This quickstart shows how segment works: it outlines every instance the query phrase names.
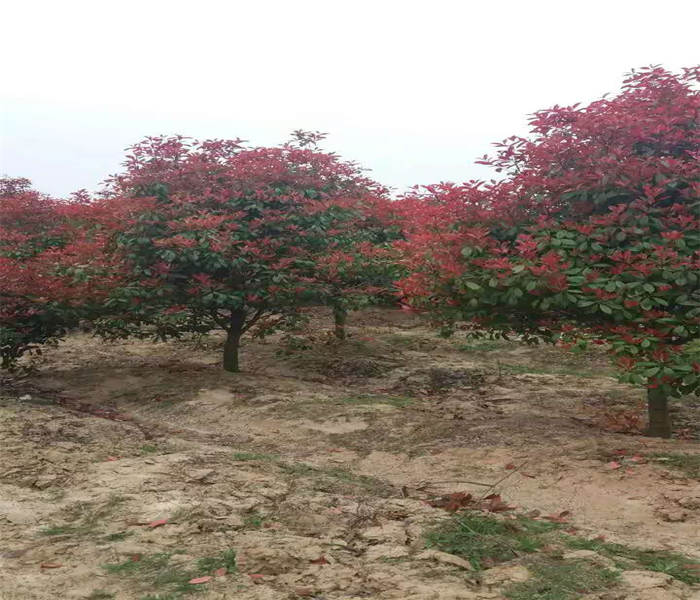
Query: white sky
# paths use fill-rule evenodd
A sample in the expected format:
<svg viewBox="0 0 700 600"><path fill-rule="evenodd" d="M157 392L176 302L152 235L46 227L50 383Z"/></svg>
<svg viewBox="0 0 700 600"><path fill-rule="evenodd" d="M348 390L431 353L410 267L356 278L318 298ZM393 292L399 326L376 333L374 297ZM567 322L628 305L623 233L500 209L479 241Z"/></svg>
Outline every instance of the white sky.
<svg viewBox="0 0 700 600"><path fill-rule="evenodd" d="M473 165L474 158L490 151L490 143L525 130L527 113L550 106L591 100L618 88L623 74L631 68L658 62L673 70L700 62L700 2L689 0L555 0L448 1L434 0L285 0L211 1L9 0L2 9L0 94L2 102L0 173L31 178L39 190L60 196L80 188L95 189L107 175L118 170L125 148L147 135L178 133L194 137L241 137L255 144L275 144L286 140L290 131L299 128L329 132L325 147L366 166L379 181L400 190L414 184L488 177L488 169Z"/></svg>

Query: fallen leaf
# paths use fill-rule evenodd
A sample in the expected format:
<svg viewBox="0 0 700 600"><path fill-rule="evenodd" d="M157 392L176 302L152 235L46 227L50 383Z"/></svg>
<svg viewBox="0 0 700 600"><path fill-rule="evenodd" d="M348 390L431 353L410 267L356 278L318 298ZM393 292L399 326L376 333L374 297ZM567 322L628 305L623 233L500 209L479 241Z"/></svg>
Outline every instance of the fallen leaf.
<svg viewBox="0 0 700 600"><path fill-rule="evenodd" d="M226 567L222 567L217 569L213 572L214 576L218 577L225 576L228 572Z"/></svg>
<svg viewBox="0 0 700 600"><path fill-rule="evenodd" d="M120 457L110 456L108 457L107 457L106 461L110 461L111 462L119 460Z"/></svg>
<svg viewBox="0 0 700 600"><path fill-rule="evenodd" d="M614 470L618 469L622 466L619 462L615 461L612 461L608 463L607 466L609 469Z"/></svg>
<svg viewBox="0 0 700 600"><path fill-rule="evenodd" d="M61 563L46 562L40 564L40 568L43 569L50 569L59 568L63 566Z"/></svg>
<svg viewBox="0 0 700 600"><path fill-rule="evenodd" d="M188 583L191 584L203 584L208 582L212 580L212 576L204 576L200 577L191 579Z"/></svg>
<svg viewBox="0 0 700 600"><path fill-rule="evenodd" d="M628 459L632 462L642 464L647 462L645 458L640 455L635 455Z"/></svg>
<svg viewBox="0 0 700 600"><path fill-rule="evenodd" d="M512 470L516 468L516 465L512 463L507 463L504 468L507 470Z"/></svg>
<svg viewBox="0 0 700 600"><path fill-rule="evenodd" d="M449 512L455 512L468 505L472 502L472 496L470 493L462 492L456 492L441 497L428 503L431 507L442 508Z"/></svg>
<svg viewBox="0 0 700 600"><path fill-rule="evenodd" d="M309 597L314 595L314 589L312 588L302 587L298 587L294 589L295 594L300 597Z"/></svg>
<svg viewBox="0 0 700 600"><path fill-rule="evenodd" d="M167 524L168 520L166 519L162 519L160 520L152 521L146 525L150 528L156 528L164 525Z"/></svg>
<svg viewBox="0 0 700 600"><path fill-rule="evenodd" d="M308 561L312 564L329 564L329 563L326 558L323 555L318 558L313 560Z"/></svg>
<svg viewBox="0 0 700 600"><path fill-rule="evenodd" d="M566 523L567 521L566 517L570 515L570 511L566 510L568 511L563 511L557 514L548 515L543 518L552 522L561 523Z"/></svg>
<svg viewBox="0 0 700 600"><path fill-rule="evenodd" d="M259 580L263 578L265 576L262 574L248 574L249 577L254 580Z"/></svg>
<svg viewBox="0 0 700 600"><path fill-rule="evenodd" d="M496 494L492 494L485 498L489 502L485 505L485 509L491 512L501 512L511 510L515 507L506 504L502 499L500 495Z"/></svg>

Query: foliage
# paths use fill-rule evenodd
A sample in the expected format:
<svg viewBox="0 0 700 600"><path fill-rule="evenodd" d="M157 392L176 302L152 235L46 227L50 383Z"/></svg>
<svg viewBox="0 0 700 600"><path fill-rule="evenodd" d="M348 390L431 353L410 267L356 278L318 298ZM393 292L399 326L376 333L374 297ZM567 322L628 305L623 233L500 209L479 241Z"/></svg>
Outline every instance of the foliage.
<svg viewBox="0 0 700 600"><path fill-rule="evenodd" d="M82 318L93 315L119 276L119 271L106 251L111 230L130 209L129 204L113 205L92 201L85 193L79 192L67 201L59 201L33 190L28 179L0 179L0 333L0 357L3 367L12 367L22 355L33 350L39 345L59 339Z"/></svg>
<svg viewBox="0 0 700 600"><path fill-rule="evenodd" d="M410 274L398 284L413 308L429 310L449 333L457 320L472 320L495 339L516 332L524 342L550 341L570 345L601 344L613 352L623 380L677 395L700 389L700 356L691 341L700 335L700 201L698 116L700 97L695 90L700 68L688 69L679 75L654 67L629 75L620 94L584 106L558 107L538 112L531 120L531 138L512 137L501 144L495 158L483 160L505 175L501 181L435 185L417 191L401 200L407 218L406 241L401 244Z"/></svg>
<svg viewBox="0 0 700 600"><path fill-rule="evenodd" d="M106 302L114 314L100 326L103 333L117 337L153 331L160 338L174 337L186 332L205 332L221 327L229 333L224 362L227 370L238 370L237 354L240 336L254 327L259 336L299 317L299 307L320 300L371 294L375 291L357 276L357 270L345 266L363 255L370 261L376 256L371 245L359 245L357 234L383 197L384 189L363 176L356 165L339 160L335 155L289 144L271 148L244 148L239 140L190 141L181 137L149 138L133 147L125 165L126 172L111 179L111 193L154 197L153 208L128 221L117 237L118 249L130 266L130 277Z"/></svg>

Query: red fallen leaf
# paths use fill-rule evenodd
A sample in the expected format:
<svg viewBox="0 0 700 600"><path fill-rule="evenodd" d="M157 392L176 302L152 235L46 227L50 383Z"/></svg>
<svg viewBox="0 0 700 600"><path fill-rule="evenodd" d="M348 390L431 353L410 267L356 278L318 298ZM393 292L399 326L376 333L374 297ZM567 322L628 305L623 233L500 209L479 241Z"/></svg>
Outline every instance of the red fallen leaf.
<svg viewBox="0 0 700 600"><path fill-rule="evenodd" d="M314 589L312 588L298 587L294 589L295 594L300 597L309 597L314 595Z"/></svg>
<svg viewBox="0 0 700 600"><path fill-rule="evenodd" d="M642 464L647 462L645 458L640 455L635 455L628 459L632 462Z"/></svg>
<svg viewBox="0 0 700 600"><path fill-rule="evenodd" d="M437 508L442 508L449 512L455 512L468 505L472 502L472 495L465 492L456 492L441 497L426 503L430 506Z"/></svg>
<svg viewBox="0 0 700 600"><path fill-rule="evenodd" d="M203 584L208 582L212 580L212 576L204 576L200 577L191 579L188 583L191 584Z"/></svg>
<svg viewBox="0 0 700 600"><path fill-rule="evenodd" d="M213 572L214 576L218 577L225 576L228 572L226 567L222 567L217 569Z"/></svg>
<svg viewBox="0 0 700 600"><path fill-rule="evenodd" d="M608 463L607 466L609 469L614 470L618 469L622 466L619 462L615 461L612 461Z"/></svg>
<svg viewBox="0 0 700 600"><path fill-rule="evenodd" d="M133 562L137 562L141 560L142 556L139 554L135 554L131 556L130 559Z"/></svg>
<svg viewBox="0 0 700 600"><path fill-rule="evenodd" d="M329 452L334 453L338 453L343 452L343 449L341 448L333 448L329 449Z"/></svg>
<svg viewBox="0 0 700 600"><path fill-rule="evenodd" d="M606 539L606 536L602 535L600 535L594 538L594 540L598 541L603 541L603 543Z"/></svg>
<svg viewBox="0 0 700 600"><path fill-rule="evenodd" d="M263 583L263 579L264 575L262 574L248 574L248 575L255 584L258 584Z"/></svg>
<svg viewBox="0 0 700 600"><path fill-rule="evenodd" d="M168 520L166 519L162 519L160 520L152 521L146 525L150 528L156 528L164 525L167 524Z"/></svg>
<svg viewBox="0 0 700 600"><path fill-rule="evenodd" d="M329 563L326 558L323 555L318 558L313 560L308 561L312 564L329 564Z"/></svg>
<svg viewBox="0 0 700 600"><path fill-rule="evenodd" d="M61 563L46 562L40 564L40 568L43 569L50 569L59 568L63 566Z"/></svg>
<svg viewBox="0 0 700 600"><path fill-rule="evenodd" d="M625 449L618 449L614 451L614 454L620 456L624 456L629 452Z"/></svg>
<svg viewBox="0 0 700 600"><path fill-rule="evenodd" d="M567 523L566 517L570 515L570 511L562 511L562 512L558 514L549 515L544 517L543 518L552 522L563 523Z"/></svg>
<svg viewBox="0 0 700 600"><path fill-rule="evenodd" d="M516 465L512 463L507 463L504 468L507 470L512 470L516 468Z"/></svg>
<svg viewBox="0 0 700 600"><path fill-rule="evenodd" d="M511 510L515 507L507 505L502 499L501 496L496 494L492 494L484 498L489 500L485 507L489 512L501 512Z"/></svg>
<svg viewBox="0 0 700 600"><path fill-rule="evenodd" d="M110 456L105 460L111 462L119 460L120 457Z"/></svg>

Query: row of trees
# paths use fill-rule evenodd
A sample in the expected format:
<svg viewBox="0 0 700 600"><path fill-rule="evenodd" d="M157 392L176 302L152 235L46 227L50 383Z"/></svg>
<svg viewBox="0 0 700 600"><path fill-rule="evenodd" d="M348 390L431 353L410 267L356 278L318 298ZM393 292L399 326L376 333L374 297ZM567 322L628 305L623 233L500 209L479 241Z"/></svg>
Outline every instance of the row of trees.
<svg viewBox="0 0 700 600"><path fill-rule="evenodd" d="M291 142L278 147L247 147L239 140L192 141L181 137L148 138L132 148L121 173L108 180L107 189L94 199L81 192L62 202L32 191L27 180L5 179L0 192L0 342L3 364L8 367L35 345L55 340L80 319L90 319L103 337L155 336L164 339L188 333L225 329L224 369L237 372L240 336L249 330L261 335L299 320L305 306L324 304L334 309L337 337L343 337L346 313L370 302L397 301L428 314L448 333L465 320L474 324L474 335L514 336L527 343L602 344L612 352L624 380L648 387L651 434L670 436L667 396L696 392L700 387L700 228L700 149L698 68L673 74L657 67L631 74L619 95L584 106L557 107L534 114L529 138L513 137L500 144L496 156L482 160L503 174L498 181L426 186L395 199L356 166L318 148L322 135L298 131Z"/></svg>

